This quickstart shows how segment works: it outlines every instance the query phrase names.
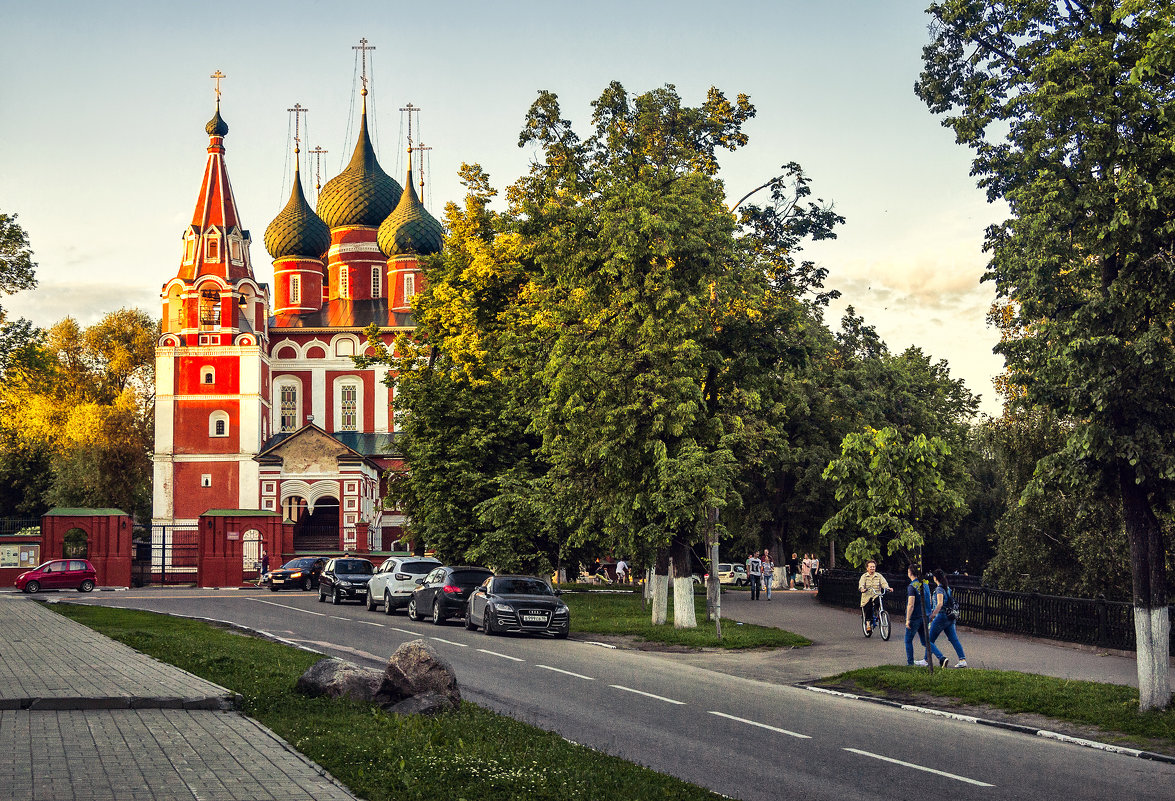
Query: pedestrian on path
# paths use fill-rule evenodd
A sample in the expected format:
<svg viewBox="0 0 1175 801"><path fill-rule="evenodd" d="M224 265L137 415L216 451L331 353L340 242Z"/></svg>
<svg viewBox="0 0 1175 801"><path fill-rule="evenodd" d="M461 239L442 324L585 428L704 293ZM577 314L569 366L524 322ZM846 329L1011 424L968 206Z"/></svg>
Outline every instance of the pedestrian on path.
<svg viewBox="0 0 1175 801"><path fill-rule="evenodd" d="M751 600L758 600L760 596L762 572L762 563L756 552L751 552L746 563L746 569L750 581L751 591Z"/></svg>
<svg viewBox="0 0 1175 801"><path fill-rule="evenodd" d="M257 580L257 586L260 586L264 583L267 572L268 574L269 561L269 557L267 552L263 550L262 553L260 563L260 568Z"/></svg>
<svg viewBox="0 0 1175 801"><path fill-rule="evenodd" d="M766 599L770 601L774 570L774 566L768 549L764 549L762 560L762 572L763 582L766 592Z"/></svg>
<svg viewBox="0 0 1175 801"><path fill-rule="evenodd" d="M810 554L805 554L801 564L801 571L803 587L806 591L811 588L811 558Z"/></svg>
<svg viewBox="0 0 1175 801"><path fill-rule="evenodd" d="M936 586L933 597L935 605L929 632L931 647L936 649L934 643L939 634L945 632L958 657L955 668L966 668L967 664L964 651L957 634L954 615L953 597L943 569L934 569L933 575ZM940 667L946 667L947 661L940 653L936 653L940 661Z"/></svg>
<svg viewBox="0 0 1175 801"><path fill-rule="evenodd" d="M799 565L798 554L793 552L790 559L787 563L788 577L788 583L789 589L793 591L797 589L795 585L799 572Z"/></svg>
<svg viewBox="0 0 1175 801"><path fill-rule="evenodd" d="M860 605L865 622L866 632L872 632L872 614L865 613L864 608L876 598L881 597L885 592L891 590L884 576L876 571L876 561L871 559L866 562L866 571L860 578L858 583L861 594Z"/></svg>
<svg viewBox="0 0 1175 801"><path fill-rule="evenodd" d="M908 666L927 666L925 655L927 643L927 629L923 612L928 602L929 595L926 589L926 580L919 577L919 568L911 562L907 570L909 581L907 596L905 639L905 647ZM913 640L916 634L923 648L923 656L915 661L913 651ZM946 664L946 658L933 643L933 636L929 646L942 667Z"/></svg>

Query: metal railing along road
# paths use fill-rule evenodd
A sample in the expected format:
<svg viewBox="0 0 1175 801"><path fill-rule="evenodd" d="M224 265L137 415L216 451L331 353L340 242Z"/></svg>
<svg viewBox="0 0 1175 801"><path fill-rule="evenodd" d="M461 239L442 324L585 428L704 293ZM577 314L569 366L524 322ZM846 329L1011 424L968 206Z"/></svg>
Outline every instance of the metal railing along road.
<svg viewBox="0 0 1175 801"><path fill-rule="evenodd" d="M970 627L1126 650L1135 650L1135 636L1133 605L1127 602L1109 601L1103 598L1089 599L997 590L985 587L952 586L952 595L960 609L958 623ZM817 596L820 602L856 609L860 605L859 573L841 570L821 572ZM885 597L885 608L891 612L904 614L909 579L886 574L886 579L895 591ZM1170 650L1175 655L1175 628L1173 628ZM1175 620L1175 605L1169 610Z"/></svg>

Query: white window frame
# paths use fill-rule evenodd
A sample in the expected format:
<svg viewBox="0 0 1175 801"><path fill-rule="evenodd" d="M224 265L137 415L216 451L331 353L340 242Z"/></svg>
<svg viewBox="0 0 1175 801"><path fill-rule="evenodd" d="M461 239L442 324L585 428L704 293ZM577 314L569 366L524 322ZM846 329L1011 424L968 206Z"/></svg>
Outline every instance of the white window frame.
<svg viewBox="0 0 1175 801"><path fill-rule="evenodd" d="M222 262L222 244L219 232L214 230L205 235L205 261L214 262Z"/></svg>
<svg viewBox="0 0 1175 801"><path fill-rule="evenodd" d="M300 305L301 301L301 276L297 275L293 275L290 280L290 303L293 304Z"/></svg>
<svg viewBox="0 0 1175 801"><path fill-rule="evenodd" d="M403 299L405 304L409 303L412 297L416 294L415 283L415 273L408 273L404 275L403 283L404 291L404 297Z"/></svg>
<svg viewBox="0 0 1175 801"><path fill-rule="evenodd" d="M372 298L379 298L382 293L382 274L383 268L379 266L372 266L371 295Z"/></svg>
<svg viewBox="0 0 1175 801"><path fill-rule="evenodd" d="M345 265L341 265L339 273L339 298L350 298L349 268Z"/></svg>
<svg viewBox="0 0 1175 801"><path fill-rule="evenodd" d="M278 401L274 404L274 417L273 426L275 431L279 433L290 433L299 429L302 418L302 397L301 384L296 379L274 380L273 385L274 398ZM292 391L291 427L286 428L283 424L283 417L286 410L286 404L283 395L286 390Z"/></svg>
<svg viewBox="0 0 1175 801"><path fill-rule="evenodd" d="M228 413L222 410L215 410L209 416L209 438L226 438L230 436L230 421ZM217 423L221 423L224 429L220 432L217 431Z"/></svg>
<svg viewBox="0 0 1175 801"><path fill-rule="evenodd" d="M243 248L241 238L236 236L229 237L229 253L231 262L238 265L242 263L243 259Z"/></svg>
<svg viewBox="0 0 1175 801"><path fill-rule="evenodd" d="M351 431L358 432L363 431L364 415L364 383L356 376L345 376L335 379L333 388L334 404L334 431ZM350 427L345 426L346 419L344 412L344 392L349 389L354 389L354 421Z"/></svg>
<svg viewBox="0 0 1175 801"><path fill-rule="evenodd" d="M200 381L202 386L215 385L215 367L208 365L200 367Z"/></svg>

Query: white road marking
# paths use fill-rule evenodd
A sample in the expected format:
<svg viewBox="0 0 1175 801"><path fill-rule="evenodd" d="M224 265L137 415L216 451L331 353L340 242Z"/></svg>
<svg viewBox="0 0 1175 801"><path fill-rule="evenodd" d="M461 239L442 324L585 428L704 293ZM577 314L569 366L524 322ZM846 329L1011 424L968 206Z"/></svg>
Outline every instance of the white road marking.
<svg viewBox="0 0 1175 801"><path fill-rule="evenodd" d="M479 652L500 657L506 659L518 662L525 662L525 659L520 658L484 649L477 649Z"/></svg>
<svg viewBox="0 0 1175 801"><path fill-rule="evenodd" d="M858 755L872 758L926 772L981 787L994 787L995 785L983 782L966 777L931 768L865 751L847 747L842 749Z"/></svg>
<svg viewBox="0 0 1175 801"><path fill-rule="evenodd" d="M685 705L685 702L680 701L627 687L620 685L611 684L610 687L624 691L648 697L665 702L678 705Z"/></svg>
<svg viewBox="0 0 1175 801"><path fill-rule="evenodd" d="M585 641L585 644L597 646L606 648L611 649L616 649L618 646L614 645L596 641Z"/></svg>
<svg viewBox="0 0 1175 801"><path fill-rule="evenodd" d="M416 632L396 627L390 627L395 631L415 636Z"/></svg>
<svg viewBox="0 0 1175 801"><path fill-rule="evenodd" d="M443 643L444 643L460 647L468 647L467 644L460 643L433 636L429 638Z"/></svg>
<svg viewBox="0 0 1175 801"><path fill-rule="evenodd" d="M327 616L327 614L315 612L284 604L252 598L247 598L247 600L274 606L317 616Z"/></svg>
<svg viewBox="0 0 1175 801"><path fill-rule="evenodd" d="M344 617L331 615L330 617L333 619L348 621L350 621L350 619Z"/></svg>
<svg viewBox="0 0 1175 801"><path fill-rule="evenodd" d="M710 710L709 714L769 730L790 736L802 739L811 739L811 736L798 733L744 718L716 711Z"/></svg>
<svg viewBox="0 0 1175 801"><path fill-rule="evenodd" d="M586 680L595 680L594 678L580 674L565 670L549 666L539 664L535 664L536 667Z"/></svg>
<svg viewBox="0 0 1175 801"><path fill-rule="evenodd" d="M385 627L385 624L380 623L372 621L362 620L357 621L358 622L369 625L380 627Z"/></svg>

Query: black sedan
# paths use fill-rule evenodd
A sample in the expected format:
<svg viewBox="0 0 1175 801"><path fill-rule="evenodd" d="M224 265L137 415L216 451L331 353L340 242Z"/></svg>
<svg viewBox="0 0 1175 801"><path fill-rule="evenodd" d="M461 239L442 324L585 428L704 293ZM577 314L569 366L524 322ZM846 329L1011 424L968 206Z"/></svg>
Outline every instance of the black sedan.
<svg viewBox="0 0 1175 801"><path fill-rule="evenodd" d="M325 564L326 559L311 557L300 557L289 561L281 567L268 573L265 582L269 589L276 592L284 588L294 588L308 591L318 586L320 575Z"/></svg>
<svg viewBox="0 0 1175 801"><path fill-rule="evenodd" d="M560 593L552 588L541 578L509 575L488 578L472 594L468 603L465 618L465 627L472 631L480 625L485 633L491 635L502 632L545 633L561 639L568 637L570 616L568 606L558 597Z"/></svg>
<svg viewBox="0 0 1175 801"><path fill-rule="evenodd" d="M440 625L448 618L465 614L467 600L472 590L486 579L493 576L493 572L485 568L464 566L442 566L434 569L423 578L416 581L417 585L409 600L407 611L409 617L420 621L427 613L434 624Z"/></svg>
<svg viewBox="0 0 1175 801"><path fill-rule="evenodd" d="M374 565L366 559L350 557L339 557L328 561L319 578L318 600L323 603L329 595L333 604L338 604L345 600L366 601L368 583L374 573Z"/></svg>

